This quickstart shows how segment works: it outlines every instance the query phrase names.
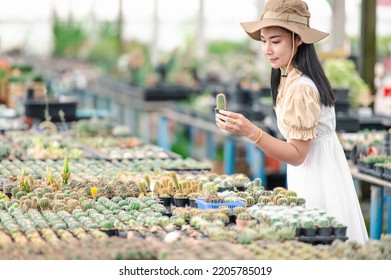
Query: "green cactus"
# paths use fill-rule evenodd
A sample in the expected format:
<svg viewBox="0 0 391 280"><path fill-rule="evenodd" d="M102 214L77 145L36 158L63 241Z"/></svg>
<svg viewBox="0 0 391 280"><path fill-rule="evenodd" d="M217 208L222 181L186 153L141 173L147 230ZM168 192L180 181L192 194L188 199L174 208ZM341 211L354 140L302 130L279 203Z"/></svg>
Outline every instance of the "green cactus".
<svg viewBox="0 0 391 280"><path fill-rule="evenodd" d="M54 203L53 207L53 211L57 213L58 212L65 209L65 207L64 203L60 202L55 202L57 203Z"/></svg>
<svg viewBox="0 0 391 280"><path fill-rule="evenodd" d="M50 201L49 200L49 199L44 197L44 198L39 199L38 202L38 206L40 207L41 211L43 211L49 208Z"/></svg>
<svg viewBox="0 0 391 280"><path fill-rule="evenodd" d="M224 93L219 93L218 95L217 93L216 100L216 109L219 110L225 110L227 109L226 102L226 97Z"/></svg>
<svg viewBox="0 0 391 280"><path fill-rule="evenodd" d="M297 193L294 191L290 190L286 192L285 195L287 197L297 197Z"/></svg>
<svg viewBox="0 0 391 280"><path fill-rule="evenodd" d="M43 189L43 193L45 194L48 193L52 193L52 189L48 187L46 187Z"/></svg>
<svg viewBox="0 0 391 280"><path fill-rule="evenodd" d="M17 193L20 192L20 188L18 187L13 187L11 193L12 193L12 197L15 198L16 198Z"/></svg>
<svg viewBox="0 0 391 280"><path fill-rule="evenodd" d="M305 205L306 201L305 198L299 197L297 199L297 203L295 203L299 206L301 206Z"/></svg>
<svg viewBox="0 0 391 280"><path fill-rule="evenodd" d="M247 212L242 212L237 215L237 220L248 221L252 219L251 215Z"/></svg>
<svg viewBox="0 0 391 280"><path fill-rule="evenodd" d="M239 215L241 213L246 211L247 210L243 207L241 206L236 206L235 208L234 206L233 213L235 215Z"/></svg>
<svg viewBox="0 0 391 280"><path fill-rule="evenodd" d="M79 202L75 199L71 199L67 201L67 204L66 202L69 212L71 212L79 206Z"/></svg>
<svg viewBox="0 0 391 280"><path fill-rule="evenodd" d="M10 183L8 184L4 186L3 185L4 193L8 194L12 194L12 189L16 186L15 183Z"/></svg>
<svg viewBox="0 0 391 280"><path fill-rule="evenodd" d="M318 220L317 225L318 227L322 228L326 228L331 226L330 220L326 218L324 219L322 219Z"/></svg>
<svg viewBox="0 0 391 280"><path fill-rule="evenodd" d="M288 200L285 198L279 198L276 202L276 204L280 206L284 205L288 205Z"/></svg>
<svg viewBox="0 0 391 280"><path fill-rule="evenodd" d="M16 199L20 200L22 197L27 195L28 194L24 191L19 191L18 193L17 191L15 198L16 196Z"/></svg>
<svg viewBox="0 0 391 280"><path fill-rule="evenodd" d="M246 202L246 207L250 207L254 205L255 204L255 200L254 197L250 196L248 196L245 198Z"/></svg>
<svg viewBox="0 0 391 280"><path fill-rule="evenodd" d="M260 188L262 185L262 180L259 178L255 178L253 182L255 187L258 188Z"/></svg>
<svg viewBox="0 0 391 280"><path fill-rule="evenodd" d="M315 228L315 224L313 220L309 219L307 219L303 221L302 220L301 225L302 227L307 229L314 228Z"/></svg>
<svg viewBox="0 0 391 280"><path fill-rule="evenodd" d="M220 185L221 188L225 189L229 189L231 185L230 184L228 180L223 180Z"/></svg>
<svg viewBox="0 0 391 280"><path fill-rule="evenodd" d="M288 203L288 205L295 204L297 205L297 197L287 197Z"/></svg>
<svg viewBox="0 0 391 280"><path fill-rule="evenodd" d="M64 194L65 193L59 192L55 194L54 197L55 200L64 200L65 197Z"/></svg>
<svg viewBox="0 0 391 280"><path fill-rule="evenodd" d="M22 208L24 213L27 213L30 208L32 208L33 202L29 199L25 199L27 200L24 200L22 204Z"/></svg>
<svg viewBox="0 0 391 280"><path fill-rule="evenodd" d="M272 201L271 198L272 197L266 196L260 196L258 200L258 202L263 204L266 205L270 202Z"/></svg>
<svg viewBox="0 0 391 280"><path fill-rule="evenodd" d="M54 193L45 193L43 196L43 198L47 198L51 200L54 198Z"/></svg>
<svg viewBox="0 0 391 280"><path fill-rule="evenodd" d="M225 205L224 206L220 206L218 209L218 211L224 214L229 215L231 214L231 211L229 207Z"/></svg>
<svg viewBox="0 0 391 280"><path fill-rule="evenodd" d="M38 202L38 198L36 197L32 197L34 198L31 198L32 203L32 207L30 208L37 208Z"/></svg>
<svg viewBox="0 0 391 280"><path fill-rule="evenodd" d="M214 216L214 219L217 220L218 220L224 223L224 224L228 224L229 222L229 217L225 214L221 212L220 213L216 213Z"/></svg>
<svg viewBox="0 0 391 280"><path fill-rule="evenodd" d="M274 195L278 195L281 191L287 190L285 188L281 187L275 187L273 190Z"/></svg>
<svg viewBox="0 0 391 280"><path fill-rule="evenodd" d="M90 200L86 200L82 202L81 206L83 211L88 211L86 210L91 209L93 208L92 201Z"/></svg>

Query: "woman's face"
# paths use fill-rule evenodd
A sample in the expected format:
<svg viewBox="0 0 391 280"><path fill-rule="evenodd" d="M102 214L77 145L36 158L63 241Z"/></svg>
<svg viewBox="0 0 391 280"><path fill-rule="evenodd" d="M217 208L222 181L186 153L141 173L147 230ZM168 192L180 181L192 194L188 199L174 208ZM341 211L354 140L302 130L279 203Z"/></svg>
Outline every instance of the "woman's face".
<svg viewBox="0 0 391 280"><path fill-rule="evenodd" d="M261 30L261 36L262 50L270 62L272 67L275 69L282 67L286 67L288 64L292 55L292 33L288 32L284 29L279 27L267 27L262 29ZM297 46L295 48L294 55L296 52Z"/></svg>

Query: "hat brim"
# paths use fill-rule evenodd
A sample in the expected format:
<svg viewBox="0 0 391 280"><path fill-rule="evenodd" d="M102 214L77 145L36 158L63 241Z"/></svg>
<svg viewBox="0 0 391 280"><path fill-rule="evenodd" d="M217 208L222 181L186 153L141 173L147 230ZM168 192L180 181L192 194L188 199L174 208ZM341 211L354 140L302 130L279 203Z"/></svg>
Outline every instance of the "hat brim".
<svg viewBox="0 0 391 280"><path fill-rule="evenodd" d="M251 38L255 40L260 41L261 39L260 35L260 31L262 28L274 26L282 27L291 31L299 35L304 43L309 44L317 42L323 39L330 34L309 27L305 25L295 24L291 24L293 23L274 19L262 19L262 21L256 21L244 22L240 23L242 27Z"/></svg>

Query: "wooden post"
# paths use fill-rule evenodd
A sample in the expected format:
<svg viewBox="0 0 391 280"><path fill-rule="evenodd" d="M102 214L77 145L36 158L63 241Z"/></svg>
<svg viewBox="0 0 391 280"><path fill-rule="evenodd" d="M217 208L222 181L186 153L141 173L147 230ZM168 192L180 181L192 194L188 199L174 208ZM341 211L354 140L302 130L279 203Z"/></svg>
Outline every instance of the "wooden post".
<svg viewBox="0 0 391 280"><path fill-rule="evenodd" d="M376 5L377 1L369 0L362 0L361 13L361 23L360 56L359 69L361 76L364 80L369 86L372 94L376 93L374 82L374 70L376 59Z"/></svg>
<svg viewBox="0 0 391 280"><path fill-rule="evenodd" d="M346 38L345 29L345 20L346 16L345 11L345 0L335 0L331 2L332 12L332 29L331 33L332 49L335 50L344 50L345 36Z"/></svg>

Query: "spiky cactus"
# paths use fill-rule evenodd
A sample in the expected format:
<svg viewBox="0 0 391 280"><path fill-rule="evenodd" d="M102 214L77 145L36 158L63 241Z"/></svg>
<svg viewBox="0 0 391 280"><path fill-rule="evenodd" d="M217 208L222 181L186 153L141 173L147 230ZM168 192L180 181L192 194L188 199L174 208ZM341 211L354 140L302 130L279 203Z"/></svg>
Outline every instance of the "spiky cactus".
<svg viewBox="0 0 391 280"><path fill-rule="evenodd" d="M226 105L226 97L224 93L219 93L218 95L217 93L216 100L216 109L219 110L226 110L227 106Z"/></svg>
<svg viewBox="0 0 391 280"><path fill-rule="evenodd" d="M260 196L258 200L258 202L263 204L266 205L270 202L272 201L270 196Z"/></svg>
<svg viewBox="0 0 391 280"><path fill-rule="evenodd" d="M281 206L282 205L288 205L288 200L284 197L280 198L276 201L276 204Z"/></svg>
<svg viewBox="0 0 391 280"><path fill-rule="evenodd" d="M285 193L286 198L287 197L297 197L297 193L295 191L289 190Z"/></svg>
<svg viewBox="0 0 391 280"><path fill-rule="evenodd" d="M237 220L248 221L252 219L251 215L247 212L242 212L237 215Z"/></svg>
<svg viewBox="0 0 391 280"><path fill-rule="evenodd" d="M288 203L288 205L294 204L297 205L297 197L287 197Z"/></svg>
<svg viewBox="0 0 391 280"><path fill-rule="evenodd" d="M229 222L229 218L226 214L219 212L220 213L216 213L214 216L214 220L218 220L224 223L224 224L228 224Z"/></svg>
<svg viewBox="0 0 391 280"><path fill-rule="evenodd" d="M255 178L253 182L255 187L258 188L260 188L262 185L262 180L259 178Z"/></svg>
<svg viewBox="0 0 391 280"><path fill-rule="evenodd" d="M242 206L236 206L235 208L234 206L233 213L235 215L239 215L241 213L246 211L246 209Z"/></svg>
<svg viewBox="0 0 391 280"><path fill-rule="evenodd" d="M301 206L305 205L306 201L305 198L299 197L297 199L297 205L300 206Z"/></svg>
<svg viewBox="0 0 391 280"><path fill-rule="evenodd" d="M246 196L248 197L245 197L246 203L246 207L250 207L254 205L255 204L255 200L254 197L250 196Z"/></svg>
<svg viewBox="0 0 391 280"><path fill-rule="evenodd" d="M220 206L218 209L218 211L224 214L229 215L231 214L231 211L229 207L225 205L224 206Z"/></svg>
<svg viewBox="0 0 391 280"><path fill-rule="evenodd" d="M282 187L280 185L279 187L275 187L273 190L274 195L277 195L282 191L286 189Z"/></svg>
<svg viewBox="0 0 391 280"><path fill-rule="evenodd" d="M39 199L38 201L38 205L41 211L47 210L49 207L49 199L44 197L44 198Z"/></svg>

